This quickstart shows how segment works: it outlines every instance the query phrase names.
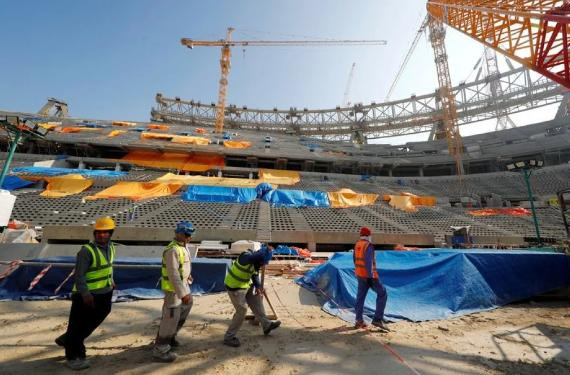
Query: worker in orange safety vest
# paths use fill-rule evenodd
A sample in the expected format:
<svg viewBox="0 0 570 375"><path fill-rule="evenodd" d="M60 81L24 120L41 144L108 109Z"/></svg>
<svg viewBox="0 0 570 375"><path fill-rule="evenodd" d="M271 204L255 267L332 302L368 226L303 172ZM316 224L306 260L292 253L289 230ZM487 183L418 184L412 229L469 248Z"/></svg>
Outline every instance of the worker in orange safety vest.
<svg viewBox="0 0 570 375"><path fill-rule="evenodd" d="M387 300L387 294L386 290L379 279L374 252L374 247L371 241L371 230L365 226L360 229L360 238L356 243L354 248L353 257L355 268L355 273L358 283L357 300L356 298L355 313L356 317L355 328L366 328L363 318L363 310L366 297L368 291L371 287L377 294L376 303L376 307L372 324L386 331L390 331L383 323L384 312Z"/></svg>

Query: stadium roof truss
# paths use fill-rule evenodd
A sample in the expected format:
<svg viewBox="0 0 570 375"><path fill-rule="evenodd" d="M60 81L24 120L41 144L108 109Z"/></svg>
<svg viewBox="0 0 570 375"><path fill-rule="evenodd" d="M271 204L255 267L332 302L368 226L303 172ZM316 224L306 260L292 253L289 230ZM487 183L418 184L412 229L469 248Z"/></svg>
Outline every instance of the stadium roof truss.
<svg viewBox="0 0 570 375"><path fill-rule="evenodd" d="M373 102L369 105L357 104L344 108L313 110L292 108L288 110L270 109L251 109L229 105L225 111L227 129L243 129L301 135L333 140L350 140L351 135L358 131L364 133L367 139L374 139L429 132L439 117L440 105L438 93L433 93L377 104ZM503 91L503 95L495 98L491 92L489 79L483 79L469 83L463 83L452 88L456 99L460 126L496 117L495 112L488 109L497 106L511 114L560 102L567 89L542 76L533 73L523 67L499 74L499 78ZM151 110L152 121L157 121L194 124L201 126L213 126L215 118L216 104L203 104L198 101L185 101L178 98L173 99L164 97L159 93L156 97L157 107Z"/></svg>

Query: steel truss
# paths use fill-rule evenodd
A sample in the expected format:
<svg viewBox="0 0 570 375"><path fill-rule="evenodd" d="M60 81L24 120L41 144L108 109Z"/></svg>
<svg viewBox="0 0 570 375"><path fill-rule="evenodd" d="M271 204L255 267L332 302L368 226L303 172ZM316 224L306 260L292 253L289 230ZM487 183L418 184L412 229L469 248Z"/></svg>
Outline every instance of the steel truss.
<svg viewBox="0 0 570 375"><path fill-rule="evenodd" d="M358 104L345 108L313 110L292 108L288 110L270 109L252 109L230 105L225 110L225 129L243 129L301 135L332 140L350 140L352 133L359 132L365 134L367 139L374 139L430 132L432 128L441 118L441 109L439 95L434 93L378 104L374 103L367 105ZM493 97L489 79L482 79L474 82L461 84L452 89L456 101L459 126L497 117L494 108L500 108L502 114L512 114L560 102L564 93L569 90L546 78L532 73L527 68L522 67L500 74L498 78L503 91L501 96ZM217 104L203 104L198 101L185 101L178 98L165 98L160 93L156 95L157 107L151 110L152 121L158 121L195 124L201 126L214 126Z"/></svg>

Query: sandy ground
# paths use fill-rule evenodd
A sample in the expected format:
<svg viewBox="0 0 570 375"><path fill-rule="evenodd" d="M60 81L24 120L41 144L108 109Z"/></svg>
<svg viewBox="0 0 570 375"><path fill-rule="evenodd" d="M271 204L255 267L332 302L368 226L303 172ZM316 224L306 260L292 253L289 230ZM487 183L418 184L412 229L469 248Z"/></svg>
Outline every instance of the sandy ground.
<svg viewBox="0 0 570 375"><path fill-rule="evenodd" d="M226 293L197 297L189 319L179 335L183 345L177 351L180 357L172 365L151 362L150 347L159 323L161 300L115 303L111 314L86 342L88 354L93 367L82 373L129 374L151 373L172 374L182 373L205 374L237 373L246 375L263 374L500 374L570 374L570 300L516 304L492 311L438 321L420 323L402 322L390 324L391 333L382 333L372 330L355 330L347 323L322 311L315 295L295 285L291 279L270 278L266 287L283 325L266 338L259 328L246 323L239 334L243 344L239 349L223 346L221 340L233 311ZM40 302L0 302L0 374L73 373L66 368L62 349L52 341L65 330L70 301L44 301Z"/></svg>

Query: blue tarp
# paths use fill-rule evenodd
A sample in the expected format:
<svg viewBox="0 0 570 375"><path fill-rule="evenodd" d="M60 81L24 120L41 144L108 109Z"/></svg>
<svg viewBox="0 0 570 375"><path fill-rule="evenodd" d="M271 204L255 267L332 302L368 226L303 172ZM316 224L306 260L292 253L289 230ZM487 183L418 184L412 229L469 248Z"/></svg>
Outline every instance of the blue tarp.
<svg viewBox="0 0 570 375"><path fill-rule="evenodd" d="M273 255L291 255L295 256L299 255L297 250L294 249L287 246L282 245L278 245L273 251Z"/></svg>
<svg viewBox="0 0 570 375"><path fill-rule="evenodd" d="M260 198L268 202L273 206L278 207L284 206L289 207L330 207L330 203L326 192L314 191L290 190L271 190Z"/></svg>
<svg viewBox="0 0 570 375"><path fill-rule="evenodd" d="M255 188L232 187L216 186L212 186L190 185L182 195L182 199L186 201L211 202L236 203L249 203L257 198L257 193Z"/></svg>
<svg viewBox="0 0 570 375"><path fill-rule="evenodd" d="M66 168L37 167L17 167L13 169L13 173L21 173L33 175L48 176L57 176L69 174L80 174L86 177L118 177L126 175L126 172L119 171L97 170L78 169Z"/></svg>
<svg viewBox="0 0 570 375"><path fill-rule="evenodd" d="M525 251L500 251L476 250L462 251L435 249L413 252L385 251L375 252L380 278L389 293L385 313L388 320L407 319L413 321L433 320L480 311L492 309L508 303L529 298L536 295L563 287L570 284L570 258L563 254ZM354 267L351 253L336 253L328 262L315 268L296 281L301 285L324 295L328 300L322 309L347 321L354 321L354 310L357 288L357 281L354 275ZM373 316L376 294L370 290L365 303L365 315Z"/></svg>
<svg viewBox="0 0 570 375"><path fill-rule="evenodd" d="M29 300L62 298L70 294L73 283L73 276L55 296L54 292L71 271L72 267L55 266L51 268L35 287L31 291L27 291L29 284L44 266L25 265L20 267L7 278L0 282L0 300ZM145 299L162 298L163 294L158 283L160 276L160 268L161 260L157 258L117 258L114 264L156 265L156 268L114 268L114 280L117 285L120 299ZM192 262L192 271L193 283L191 287L192 294L200 294L225 291L224 282L226 270L231 264L230 260L220 259L194 258ZM63 256L32 260L38 262L74 263L76 257Z"/></svg>
<svg viewBox="0 0 570 375"><path fill-rule="evenodd" d="M28 181L16 176L6 176L2 184L1 188L7 190L12 191L10 190L15 190L29 186L34 184L34 182L32 181Z"/></svg>

